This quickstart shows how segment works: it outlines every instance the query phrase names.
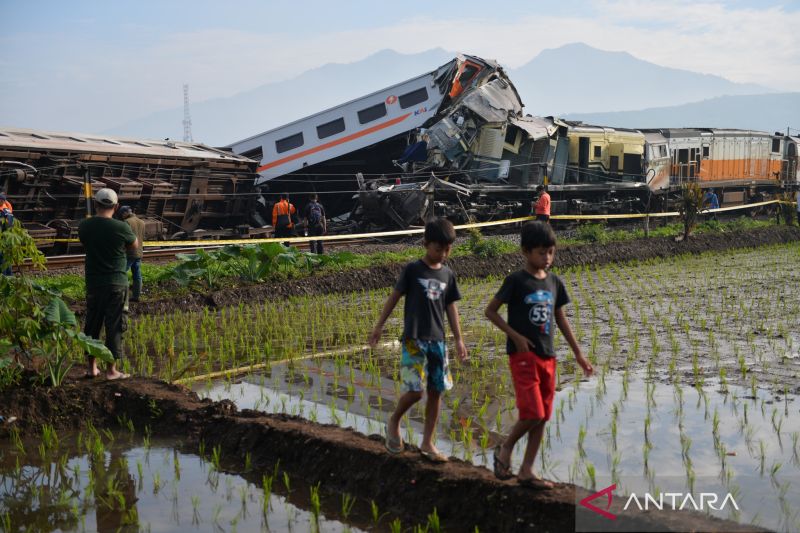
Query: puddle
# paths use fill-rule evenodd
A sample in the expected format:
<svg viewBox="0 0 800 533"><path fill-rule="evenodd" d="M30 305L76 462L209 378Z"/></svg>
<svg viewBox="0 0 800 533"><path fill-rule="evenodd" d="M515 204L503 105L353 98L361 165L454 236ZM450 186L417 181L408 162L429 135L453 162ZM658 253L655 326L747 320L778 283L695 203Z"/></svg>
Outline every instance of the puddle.
<svg viewBox="0 0 800 533"><path fill-rule="evenodd" d="M731 492L739 504L739 513L730 506L714 515L783 531L800 531L800 404L794 395L785 396L753 389L707 381L704 389L645 380L639 374L615 375L567 385L556 394L554 412L535 466L549 478L601 489L616 482L618 494L680 490ZM285 365L273 366L269 374L249 376L233 384L218 383L196 391L215 400L231 399L241 408L298 415L311 420L352 428L365 434L380 433L398 395L394 381L377 373L348 370L353 376L344 377L334 361L297 362L292 370ZM492 446L511 428L516 414L512 399L485 405L470 401L467 386L458 386L447 395L436 444L447 453L489 468ZM404 424L404 438L418 445L422 430L422 401ZM511 462L516 470L521 463L526 439L518 442ZM455 413L452 409L456 397L459 401Z"/></svg>
<svg viewBox="0 0 800 533"><path fill-rule="evenodd" d="M255 484L237 475L228 474L215 468L209 452L208 460L179 451L179 442L162 441L145 446L128 434L103 433L84 433L49 449L39 448L38 441L25 442L26 454L11 443L0 451L0 529L4 531L214 531L221 532L250 531L318 531L325 532L362 531L339 521L326 518L321 510L317 520L311 511L309 487L290 479L288 496L283 475L275 476L270 490L265 491L263 484Z"/></svg>

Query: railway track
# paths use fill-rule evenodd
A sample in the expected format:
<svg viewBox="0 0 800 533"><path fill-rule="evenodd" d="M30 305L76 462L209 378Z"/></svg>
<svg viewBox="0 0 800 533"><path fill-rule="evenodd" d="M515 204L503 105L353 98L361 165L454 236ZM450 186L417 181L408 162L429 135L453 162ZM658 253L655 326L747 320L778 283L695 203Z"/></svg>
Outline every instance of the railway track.
<svg viewBox="0 0 800 533"><path fill-rule="evenodd" d="M219 248L225 244L204 244L194 247L164 248L144 249L144 261L157 263L173 261L177 254L186 253L194 253L201 249L208 250ZM70 255L63 255L46 257L46 266L49 271L82 267L85 260L85 254L72 254ZM325 243L326 249L333 249L357 245L364 245L369 244L362 240L351 239ZM304 250L308 250L310 246L306 243L302 243L299 247ZM30 270L30 262L27 260L22 270Z"/></svg>

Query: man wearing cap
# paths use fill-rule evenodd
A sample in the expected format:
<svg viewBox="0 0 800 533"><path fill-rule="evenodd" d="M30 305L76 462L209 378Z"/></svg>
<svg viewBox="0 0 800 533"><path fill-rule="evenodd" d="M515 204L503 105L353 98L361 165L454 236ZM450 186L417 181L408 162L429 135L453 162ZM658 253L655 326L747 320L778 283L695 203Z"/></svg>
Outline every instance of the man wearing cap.
<svg viewBox="0 0 800 533"><path fill-rule="evenodd" d="M85 278L87 305L84 334L98 339L101 331L105 326L105 344L111 352L115 362L108 365L105 373L106 379L117 379L130 377L117 369L116 363L123 355L122 334L126 326L123 315L126 302L128 286L126 263L126 250L135 249L138 245L137 238L127 223L112 218L118 206L118 196L112 189L104 188L95 193L96 215L81 222L78 228L79 238L85 249L86 254L85 267ZM100 374L95 357L88 357L87 377L94 377Z"/></svg>
<svg viewBox="0 0 800 533"><path fill-rule="evenodd" d="M127 249L127 266L126 270L132 270L133 283L130 298L131 302L139 302L142 286L141 262L143 255L143 246L145 230L145 223L137 217L130 206L122 206L119 210L120 218L128 224L135 235L139 245L134 249Z"/></svg>

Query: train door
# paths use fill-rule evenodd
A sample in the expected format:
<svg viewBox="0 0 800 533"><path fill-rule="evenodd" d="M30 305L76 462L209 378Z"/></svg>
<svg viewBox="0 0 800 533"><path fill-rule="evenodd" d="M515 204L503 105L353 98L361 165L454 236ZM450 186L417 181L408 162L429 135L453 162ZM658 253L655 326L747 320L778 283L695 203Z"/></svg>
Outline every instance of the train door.
<svg viewBox="0 0 800 533"><path fill-rule="evenodd" d="M586 170L589 164L590 150L590 137L580 137L579 140L578 161L579 171L579 182L583 182L587 181L588 172Z"/></svg>
<svg viewBox="0 0 800 533"><path fill-rule="evenodd" d="M676 151L677 163L677 175L679 179L679 183L682 183L685 179L689 177L689 148L681 148Z"/></svg>

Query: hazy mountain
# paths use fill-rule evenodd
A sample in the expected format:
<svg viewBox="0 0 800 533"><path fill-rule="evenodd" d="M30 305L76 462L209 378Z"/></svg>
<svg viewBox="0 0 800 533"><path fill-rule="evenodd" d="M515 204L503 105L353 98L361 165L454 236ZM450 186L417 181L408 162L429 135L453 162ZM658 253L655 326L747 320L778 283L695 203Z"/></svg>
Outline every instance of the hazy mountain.
<svg viewBox="0 0 800 533"><path fill-rule="evenodd" d="M653 108L634 111L599 113L573 113L561 117L571 120L579 120L587 123L618 127L640 128L665 127L711 127L749 129L771 132L786 131L786 127L800 125L800 93L778 93L759 95L725 96L682 105Z"/></svg>
<svg viewBox="0 0 800 533"><path fill-rule="evenodd" d="M635 58L627 53L602 51L583 44L570 44L551 50L545 50L524 66L509 71L509 75L522 96L526 112L537 115L557 115L565 113L613 111L646 108L691 102L724 95L765 93L771 89L749 84L737 84L720 77L661 67ZM430 71L452 59L456 54L439 48L416 54L402 54L389 50L383 50L360 61L347 64L329 64L308 71L292 79L264 85L229 97L191 103L193 139L212 145L226 145ZM110 129L104 133L147 138L182 138L183 108L178 106Z"/></svg>
<svg viewBox="0 0 800 533"><path fill-rule="evenodd" d="M717 76L664 67L636 58L626 52L614 52L599 50L581 42L543 51L525 65L509 72L512 80L522 96L526 112L535 115L559 115L567 113L618 111L682 104L727 95L755 94L773 92L768 88L752 84L738 84Z"/></svg>
<svg viewBox="0 0 800 533"><path fill-rule="evenodd" d="M452 59L455 55L439 48L416 54L401 54L391 50L383 50L357 62L346 64L328 64L308 71L290 80L268 84L229 97L191 103L192 131L194 140L216 146L222 146L262 132L417 76L434 69ZM143 118L113 128L103 133L149 138L165 138L182 139L183 107L153 113Z"/></svg>

